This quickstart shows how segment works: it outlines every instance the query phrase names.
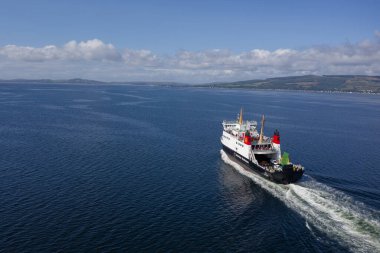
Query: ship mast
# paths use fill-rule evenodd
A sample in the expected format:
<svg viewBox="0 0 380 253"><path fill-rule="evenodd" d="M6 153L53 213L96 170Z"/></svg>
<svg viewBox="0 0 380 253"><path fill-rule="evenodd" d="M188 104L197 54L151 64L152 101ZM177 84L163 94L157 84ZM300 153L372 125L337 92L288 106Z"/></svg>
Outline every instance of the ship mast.
<svg viewBox="0 0 380 253"><path fill-rule="evenodd" d="M239 116L239 124L242 125L243 121L243 109L241 108Z"/></svg>
<svg viewBox="0 0 380 253"><path fill-rule="evenodd" d="M258 143L261 144L263 140L263 133L265 118L263 114L262 116L261 125L261 129Z"/></svg>

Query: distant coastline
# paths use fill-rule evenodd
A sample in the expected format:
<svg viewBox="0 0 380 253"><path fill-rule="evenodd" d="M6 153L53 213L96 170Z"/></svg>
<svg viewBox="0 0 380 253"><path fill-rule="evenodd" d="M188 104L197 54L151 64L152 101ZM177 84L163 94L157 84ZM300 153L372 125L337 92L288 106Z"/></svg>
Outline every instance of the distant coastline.
<svg viewBox="0 0 380 253"><path fill-rule="evenodd" d="M311 75L306 75L302 76L297 76L281 77L262 79L242 81L232 82L225 82L197 85L201 87L222 88L247 89L268 90L287 90L308 91L331 92L344 92L367 93L380 93L380 76L350 75L325 75L321 76Z"/></svg>
<svg viewBox="0 0 380 253"><path fill-rule="evenodd" d="M80 84L99 85L114 84L121 85L126 84L170 86L177 87L194 87L217 88L244 89L267 90L284 90L305 91L328 92L344 92L367 93L380 93L380 76L354 75L324 75L320 76L314 75L306 75L302 76L294 76L270 78L231 82L218 82L199 84L191 84L171 82L128 81L108 82L77 78L73 79L51 80L53 79L16 79L6 80L0 79L0 84L22 83L27 84Z"/></svg>

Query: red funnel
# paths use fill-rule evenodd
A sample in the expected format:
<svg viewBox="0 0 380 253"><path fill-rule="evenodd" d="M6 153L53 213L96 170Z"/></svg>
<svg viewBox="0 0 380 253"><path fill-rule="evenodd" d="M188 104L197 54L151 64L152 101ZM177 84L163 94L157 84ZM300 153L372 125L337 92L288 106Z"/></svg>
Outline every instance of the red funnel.
<svg viewBox="0 0 380 253"><path fill-rule="evenodd" d="M251 145L251 137L249 132L248 130L245 134L244 139L244 144Z"/></svg>

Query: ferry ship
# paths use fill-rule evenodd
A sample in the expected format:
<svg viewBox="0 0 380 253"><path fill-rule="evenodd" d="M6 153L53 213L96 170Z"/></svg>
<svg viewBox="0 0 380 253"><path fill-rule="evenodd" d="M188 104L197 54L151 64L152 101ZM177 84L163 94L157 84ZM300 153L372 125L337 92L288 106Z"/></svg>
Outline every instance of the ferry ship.
<svg viewBox="0 0 380 253"><path fill-rule="evenodd" d="M279 130L278 132L277 128L272 137L263 136L265 119L264 115L262 116L260 134L257 129L257 122L252 120L243 121L243 110L241 109L236 121L222 121L223 133L221 139L223 149L232 160L237 160L245 169L253 171L265 178L276 183L283 184L293 183L300 179L305 171L303 166L291 163L289 159L289 154L285 152L281 155L280 138Z"/></svg>

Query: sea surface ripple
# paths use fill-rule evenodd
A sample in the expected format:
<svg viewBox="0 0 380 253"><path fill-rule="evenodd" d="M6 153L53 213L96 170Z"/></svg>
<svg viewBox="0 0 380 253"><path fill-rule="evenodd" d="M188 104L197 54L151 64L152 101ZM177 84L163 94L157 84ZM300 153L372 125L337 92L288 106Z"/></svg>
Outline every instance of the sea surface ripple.
<svg viewBox="0 0 380 253"><path fill-rule="evenodd" d="M331 94L275 91L257 91L126 85L94 85L26 84L21 83L0 85L0 252L267 252L380 252L380 167L380 101L377 96L365 94ZM268 136L277 128L281 132L282 150L289 152L292 161L305 165L306 174L300 182L287 186L275 185L243 170L220 151L221 120L234 119L240 107L244 108L245 118L258 120L263 113L267 117L265 132Z"/></svg>

